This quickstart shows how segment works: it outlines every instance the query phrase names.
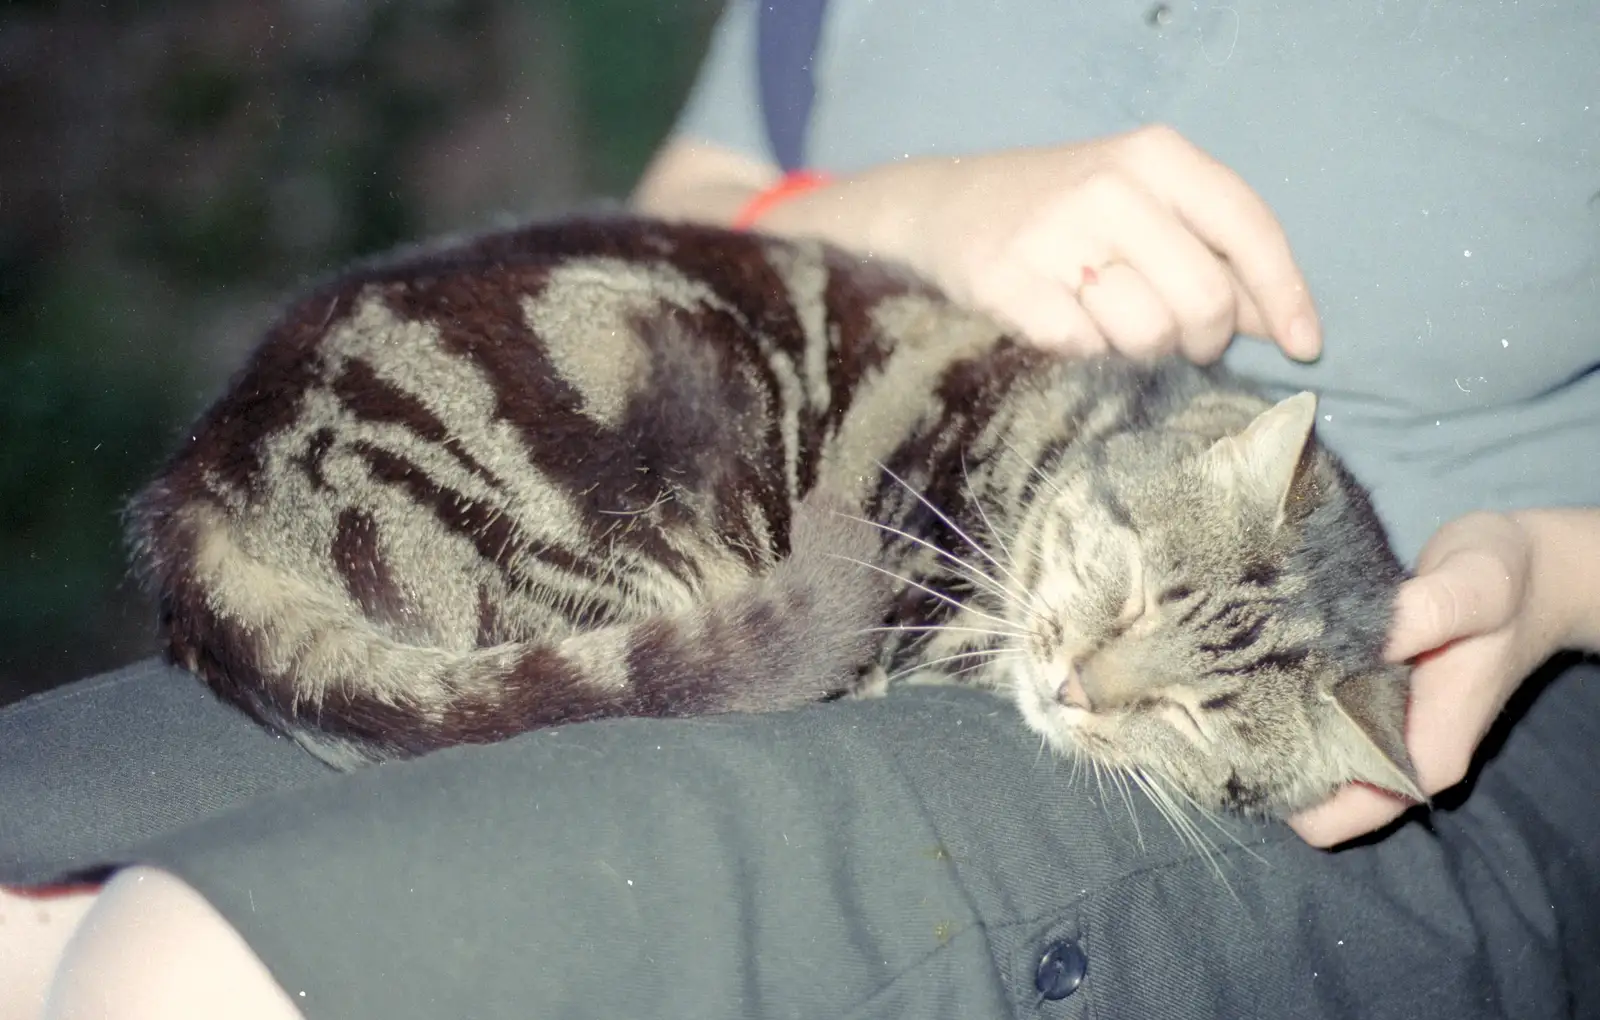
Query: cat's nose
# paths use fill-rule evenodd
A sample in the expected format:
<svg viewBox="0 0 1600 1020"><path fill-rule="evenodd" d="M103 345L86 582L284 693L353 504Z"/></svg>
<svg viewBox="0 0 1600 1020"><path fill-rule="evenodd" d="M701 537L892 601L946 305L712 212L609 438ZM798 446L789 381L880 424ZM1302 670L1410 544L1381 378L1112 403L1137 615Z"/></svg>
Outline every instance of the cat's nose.
<svg viewBox="0 0 1600 1020"><path fill-rule="evenodd" d="M1057 699L1061 704L1093 712L1093 705L1083 684L1080 664L1075 662L1068 666L1066 677L1059 686L1057 692Z"/></svg>

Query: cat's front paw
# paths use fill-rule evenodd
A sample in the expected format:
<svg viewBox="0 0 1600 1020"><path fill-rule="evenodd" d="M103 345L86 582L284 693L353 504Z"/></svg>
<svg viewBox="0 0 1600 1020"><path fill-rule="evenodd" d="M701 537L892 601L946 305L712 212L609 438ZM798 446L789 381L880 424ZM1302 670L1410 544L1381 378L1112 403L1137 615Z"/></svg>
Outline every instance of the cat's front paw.
<svg viewBox="0 0 1600 1020"><path fill-rule="evenodd" d="M846 700L860 700L885 697L889 689L889 675L882 665L876 664L864 670L858 677L856 682L845 694Z"/></svg>

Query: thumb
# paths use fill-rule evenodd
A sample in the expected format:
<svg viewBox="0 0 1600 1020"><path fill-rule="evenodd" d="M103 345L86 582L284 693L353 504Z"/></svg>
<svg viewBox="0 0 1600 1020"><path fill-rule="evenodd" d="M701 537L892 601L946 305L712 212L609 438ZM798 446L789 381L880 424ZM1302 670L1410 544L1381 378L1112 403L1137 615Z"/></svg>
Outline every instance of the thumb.
<svg viewBox="0 0 1600 1020"><path fill-rule="evenodd" d="M1515 612L1519 598L1517 579L1498 555L1483 548L1465 548L1449 552L1426 572L1404 583L1397 594L1393 622L1384 657L1391 661L1404 661L1458 639L1490 632L1504 626Z"/></svg>
<svg viewBox="0 0 1600 1020"><path fill-rule="evenodd" d="M1287 821L1290 826L1307 844L1323 848L1330 848L1376 830L1392 821L1406 810L1410 803L1398 797L1360 784L1351 784L1344 787L1328 801L1296 814Z"/></svg>

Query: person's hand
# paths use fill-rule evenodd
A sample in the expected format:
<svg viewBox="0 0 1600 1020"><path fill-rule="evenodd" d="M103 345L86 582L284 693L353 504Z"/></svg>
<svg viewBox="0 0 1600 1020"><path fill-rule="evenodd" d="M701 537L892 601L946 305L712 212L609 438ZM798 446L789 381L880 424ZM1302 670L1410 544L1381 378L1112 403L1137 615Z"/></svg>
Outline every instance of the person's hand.
<svg viewBox="0 0 1600 1020"><path fill-rule="evenodd" d="M1175 352L1201 363L1220 358L1236 331L1269 337L1293 357L1310 360L1321 351L1321 333L1315 309L1280 224L1262 199L1236 174L1168 128L1147 127L1122 135L1057 147L1010 151L960 158L916 158L873 167L788 198L763 212L757 229L778 235L816 237L869 256L885 256L907 263L935 281L954 298L993 313L1035 341L1087 355L1111 348L1144 359ZM653 160L634 196L634 207L647 214L727 225L759 193L779 180L779 168L728 148L681 141L669 145Z"/></svg>
<svg viewBox="0 0 1600 1020"><path fill-rule="evenodd" d="M905 184L882 212L881 248L926 272L955 298L994 313L1038 342L1087 354L1112 349L1144 359L1175 351L1201 364L1219 359L1236 331L1269 337L1293 357L1310 360L1320 352L1320 326L1303 277L1293 259L1285 233L1268 206L1239 176L1168 128L1153 127L1086 143L884 168L884 173L900 172Z"/></svg>
<svg viewBox="0 0 1600 1020"><path fill-rule="evenodd" d="M1561 592L1548 592L1536 563L1536 541L1524 518L1506 514L1475 513L1448 523L1433 536L1419 557L1417 575L1401 585L1385 657L1393 662L1415 660L1406 741L1425 793L1431 795L1453 786L1465 778L1475 750L1515 689L1534 668L1560 647L1566 628ZM1367 786L1349 785L1325 803L1291 818L1290 825L1309 843L1326 848L1372 831L1396 818L1409 803Z"/></svg>

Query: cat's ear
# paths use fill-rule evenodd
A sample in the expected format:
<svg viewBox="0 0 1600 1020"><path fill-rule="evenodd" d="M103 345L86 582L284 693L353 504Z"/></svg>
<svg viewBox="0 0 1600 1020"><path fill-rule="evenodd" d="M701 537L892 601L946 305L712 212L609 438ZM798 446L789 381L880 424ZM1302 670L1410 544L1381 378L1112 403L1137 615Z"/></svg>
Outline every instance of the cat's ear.
<svg viewBox="0 0 1600 1020"><path fill-rule="evenodd" d="M1242 433L1218 440L1204 456L1214 476L1249 499L1272 506L1276 512L1275 521L1280 524L1290 513L1301 476L1309 467L1309 459L1305 457L1316 413L1316 396L1307 390L1285 399L1259 414Z"/></svg>
<svg viewBox="0 0 1600 1020"><path fill-rule="evenodd" d="M1384 666L1342 679L1329 692L1336 717L1332 724L1338 730L1333 745L1342 756L1348 779L1362 781L1418 802L1427 801L1404 742L1408 686L1406 666Z"/></svg>

